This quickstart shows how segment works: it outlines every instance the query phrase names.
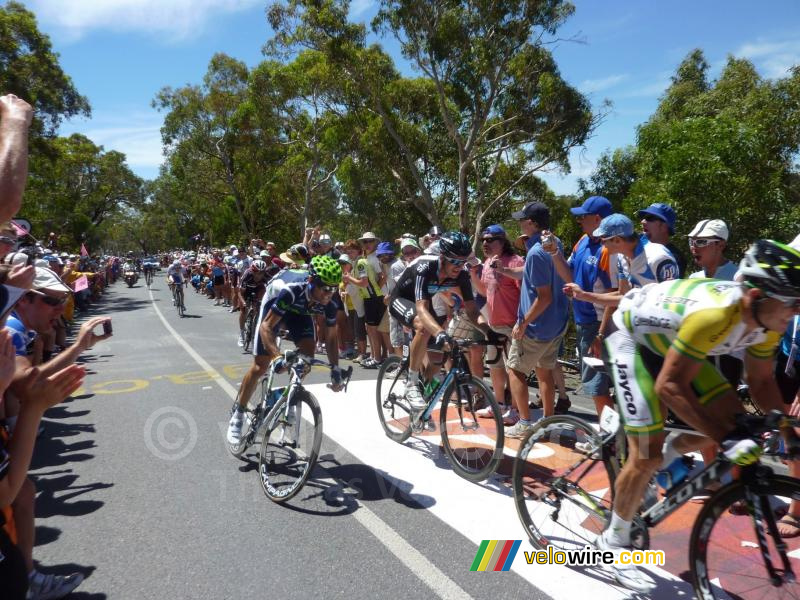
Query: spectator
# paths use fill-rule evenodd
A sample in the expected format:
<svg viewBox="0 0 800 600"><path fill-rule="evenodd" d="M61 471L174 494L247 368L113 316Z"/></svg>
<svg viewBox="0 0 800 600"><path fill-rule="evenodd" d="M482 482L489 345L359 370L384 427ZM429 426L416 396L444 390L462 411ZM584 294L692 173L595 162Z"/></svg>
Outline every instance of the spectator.
<svg viewBox="0 0 800 600"><path fill-rule="evenodd" d="M412 235L404 235L399 241L401 253L401 260L397 260L391 265L389 276L391 283L387 286L390 293L393 291L396 284L399 280L404 270L422 254L422 250ZM390 314L390 342L398 355L402 357L402 348L406 341L406 336L402 325L394 316Z"/></svg>
<svg viewBox="0 0 800 600"><path fill-rule="evenodd" d="M481 237L482 247L485 261L479 277L477 268L469 270L473 287L487 299L486 307L487 321L491 331L507 338L496 347L486 347L490 355L487 361L493 389L504 414L504 419L510 426L518 418L516 409L504 405L511 394L506 367L505 352L514 326L516 322L520 299L520 280L525 260L515 253L503 227L497 224L484 228ZM491 406L478 412L479 416L492 417Z"/></svg>
<svg viewBox="0 0 800 600"><path fill-rule="evenodd" d="M390 242L381 242L376 251L384 276L384 284L381 289L384 303L387 307L390 300L390 295L393 290L399 277L404 269L403 263L397 259L394 249ZM394 319L394 327L387 309L383 315L379 329L384 340L397 356L402 356L403 334L401 325Z"/></svg>
<svg viewBox="0 0 800 600"><path fill-rule="evenodd" d="M366 344L367 334L364 321L364 306L358 283L358 279L353 272L361 251L357 240L351 239L344 244L345 254L348 258L349 266L343 264L342 298L350 312L350 322L352 327L358 353L353 362L360 363L368 357Z"/></svg>
<svg viewBox="0 0 800 600"><path fill-rule="evenodd" d="M542 247L541 240L542 232L549 228L550 215L549 210L542 202L530 202L522 210L512 214L512 218L518 220L523 233L529 236L522 281L520 302L516 323L512 329L512 340L508 360L508 372L513 402L518 411L520 418L516 424L506 430L506 435L512 438L522 438L531 428L527 377L532 369L536 371L545 417L555 413L555 392L553 374L559 348L567 323L567 299L562 290L565 285L557 273L551 256Z"/></svg>
<svg viewBox="0 0 800 600"><path fill-rule="evenodd" d="M602 220L614 212L611 203L603 196L593 196L586 199L582 205L571 209L571 213L575 215L583 232L582 236L574 246L567 261L556 248L553 259L559 274L565 282L575 282L581 289L603 294L614 291L618 288L616 259L605 246L600 238L593 235ZM600 346L598 334L603 330L604 306L576 299L572 304L576 329L576 340L580 363L582 385L586 394L592 396L598 416L605 406L614 408L609 394L610 380L607 374L584 363L584 356L600 357Z"/></svg>
<svg viewBox="0 0 800 600"><path fill-rule="evenodd" d="M686 271L686 261L683 254L674 244L670 243L670 236L674 235L676 216L674 209L666 203L656 203L637 212L637 217L641 219L643 231L649 241L657 243L666 247L678 264L678 278L683 278Z"/></svg>
<svg viewBox="0 0 800 600"><path fill-rule="evenodd" d="M712 278L724 280L733 280L739 266L727 259L724 255L727 245L729 234L728 228L724 221L717 219L710 220L706 219L697 223L688 236L690 250L695 261L702 269L691 274L688 278Z"/></svg>
<svg viewBox="0 0 800 600"><path fill-rule="evenodd" d="M371 358L361 363L364 368L378 368L385 358L390 346L388 333L382 334L378 329L386 309L381 289L385 282L385 277L376 253L378 238L371 232L365 232L358 241L361 245L363 254L356 264L355 270L361 295L364 301L365 321L372 354Z"/></svg>

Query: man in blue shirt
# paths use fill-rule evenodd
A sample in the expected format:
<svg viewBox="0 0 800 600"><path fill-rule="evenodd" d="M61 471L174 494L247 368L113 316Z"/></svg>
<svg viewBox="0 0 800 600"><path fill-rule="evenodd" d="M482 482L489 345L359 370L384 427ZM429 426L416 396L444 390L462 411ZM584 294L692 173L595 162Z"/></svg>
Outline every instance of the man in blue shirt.
<svg viewBox="0 0 800 600"><path fill-rule="evenodd" d="M603 218L613 213L613 208L609 200L601 196L590 196L581 206L571 208L571 213L575 215L584 234L575 245L567 261L556 247L552 256L559 275L567 282L575 282L581 289L601 294L617 290L617 258L604 246L602 239L593 235ZM583 356L599 356L599 345L597 341L605 308L601 305L575 299L572 303L576 328L576 341L581 362L581 379L585 393L592 396L598 416L605 405L614 408L609 395L610 381L606 373L583 363Z"/></svg>
<svg viewBox="0 0 800 600"><path fill-rule="evenodd" d="M523 234L528 236L527 251L523 273L517 322L512 331L512 340L507 363L512 400L520 415L520 420L505 432L509 438L522 438L531 428L527 376L532 370L536 371L545 417L554 414L555 390L553 372L567 320L567 299L562 290L564 283L557 273L552 258L541 246L542 232L549 228L550 220L549 209L541 202L531 202L520 211L512 213L512 218L518 220Z"/></svg>

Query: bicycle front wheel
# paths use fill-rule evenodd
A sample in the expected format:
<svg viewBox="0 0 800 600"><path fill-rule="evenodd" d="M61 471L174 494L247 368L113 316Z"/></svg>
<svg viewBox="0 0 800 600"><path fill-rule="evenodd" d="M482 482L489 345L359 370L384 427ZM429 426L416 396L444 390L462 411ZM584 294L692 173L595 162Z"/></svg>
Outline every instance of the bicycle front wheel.
<svg viewBox="0 0 800 600"><path fill-rule="evenodd" d="M405 397L405 388L407 373L407 366L404 360L396 356L389 356L383 363L379 369L376 386L376 397L378 413L381 424L387 436L394 441L401 443L411 435L410 410L408 403Z"/></svg>
<svg viewBox="0 0 800 600"><path fill-rule="evenodd" d="M459 383L455 378L444 392L439 414L440 428L444 450L448 457L455 472L460 476L471 481L482 481L489 477L497 468L503 456L504 434L501 411L491 390L482 380L472 377Z"/></svg>
<svg viewBox="0 0 800 600"><path fill-rule="evenodd" d="M245 322L244 341L244 353L250 352L254 337L255 321L255 310L251 306L248 310Z"/></svg>
<svg viewBox="0 0 800 600"><path fill-rule="evenodd" d="M697 597L706 600L721 598L759 599L800 598L800 585L796 578L800 569L800 537L781 538L770 525L785 514L792 500L800 500L800 481L790 477L774 475L762 487L755 483L749 485L754 501L749 507L745 501L748 485L737 480L723 488L708 500L695 521L690 540L690 567ZM762 556L756 526L755 508L760 508L763 537L766 544L767 556ZM767 573L767 559L774 569L774 574ZM794 575L789 577L785 558ZM783 554L778 548L785 544Z"/></svg>
<svg viewBox="0 0 800 600"><path fill-rule="evenodd" d="M185 312L184 305L184 297L182 288L178 288L175 293L177 310L180 317L183 317Z"/></svg>
<svg viewBox="0 0 800 600"><path fill-rule="evenodd" d="M611 513L611 474L601 459L601 439L591 424L577 417L564 415L545 418L537 423L521 443L513 468L513 488L517 512L532 544L539 549L545 549L549 546L562 550L579 550L594 543L596 537L605 527ZM641 541L633 545L642 546Z"/></svg>
<svg viewBox="0 0 800 600"><path fill-rule="evenodd" d="M262 443L259 462L259 469L261 484L266 495L275 502L285 502L295 496L303 487L317 461L322 440L322 417L319 405L313 395L302 389L296 392L291 399L284 398L277 403L268 416L266 429ZM288 411L286 407L286 401L290 401Z"/></svg>

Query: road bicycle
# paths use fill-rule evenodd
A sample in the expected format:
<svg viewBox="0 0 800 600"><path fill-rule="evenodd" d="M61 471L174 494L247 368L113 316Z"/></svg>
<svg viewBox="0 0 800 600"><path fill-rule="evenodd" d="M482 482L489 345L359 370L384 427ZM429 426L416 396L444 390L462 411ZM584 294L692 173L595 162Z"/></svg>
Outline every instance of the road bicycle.
<svg viewBox="0 0 800 600"><path fill-rule="evenodd" d="M522 441L513 469L514 498L518 515L532 544L539 549L579 550L594 544L596 536L605 529L610 518L614 484L624 452L624 437L615 411L606 408L598 428L574 416L555 416L541 420ZM762 457L756 464L741 468L738 477L722 487L708 499L694 522L689 543L689 561L691 577L697 596L704 599L798 597L800 592L794 569L800 552L800 538L782 539L778 533L778 519L787 512L790 500L800 500L800 480L775 473ZM649 548L649 531L702 490L731 471L734 466L721 453L714 461L667 491L659 502L654 481L649 484L644 503L634 520L631 534L634 549ZM776 412L765 416L739 415L736 424L764 446L771 458L790 459L798 455L798 440L792 428L798 426L798 420ZM785 442L782 448L776 444L779 435Z"/></svg>
<svg viewBox="0 0 800 600"><path fill-rule="evenodd" d="M234 456L241 457L255 442L263 430L263 435L259 456L259 472L261 485L267 497L276 502L287 502L302 489L316 463L321 445L323 428L321 410L317 399L303 387L302 381L314 365L333 367L329 363L288 350L284 354L284 360L287 366L290 379L289 386L273 388L274 370L272 365L262 379L260 402L251 410L246 410L241 440L239 444L227 444L229 450ZM342 382L346 390L354 368L350 367L342 372Z"/></svg>
<svg viewBox="0 0 800 600"><path fill-rule="evenodd" d="M244 341L243 351L246 353L250 352L256 336L258 333L257 318L260 311L260 307L255 298L249 298L246 300L245 313L245 322L243 332L243 343Z"/></svg>
<svg viewBox="0 0 800 600"><path fill-rule="evenodd" d="M428 382L424 396L428 404L420 415L413 415L405 394L409 363L408 347L404 346L404 357L390 356L383 363L378 374L376 396L379 419L387 436L397 442L404 442L411 434L433 429L434 410L439 406L439 425L443 447L455 472L469 481L483 481L495 472L503 456L504 438L501 411L491 390L481 379L473 376L462 351L474 345L487 345L489 342L461 339L454 339L449 351L451 367L440 383ZM490 409L489 414L482 418L475 413L484 408Z"/></svg>
<svg viewBox="0 0 800 600"><path fill-rule="evenodd" d="M173 305L176 307L179 317L183 317L185 313L184 296L184 289L183 291L184 282L173 282L173 288L172 292L173 298Z"/></svg>
<svg viewBox="0 0 800 600"><path fill-rule="evenodd" d="M145 268L144 272L146 283L147 288L149 289L152 283L153 279L153 269L151 268Z"/></svg>

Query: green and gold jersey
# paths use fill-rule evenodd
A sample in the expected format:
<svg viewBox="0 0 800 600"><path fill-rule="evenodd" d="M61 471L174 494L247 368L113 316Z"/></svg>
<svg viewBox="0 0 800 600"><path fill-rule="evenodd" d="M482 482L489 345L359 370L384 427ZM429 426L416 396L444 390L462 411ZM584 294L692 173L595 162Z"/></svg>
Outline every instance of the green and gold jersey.
<svg viewBox="0 0 800 600"><path fill-rule="evenodd" d="M782 333L757 328L748 332L742 317L741 299L745 289L740 283L708 279L686 279L653 284L628 292L622 299L613 317L617 327L628 330L636 341L663 357L671 347L683 354L699 361L708 356L730 354L743 349L754 358L767 359L773 357Z"/></svg>

